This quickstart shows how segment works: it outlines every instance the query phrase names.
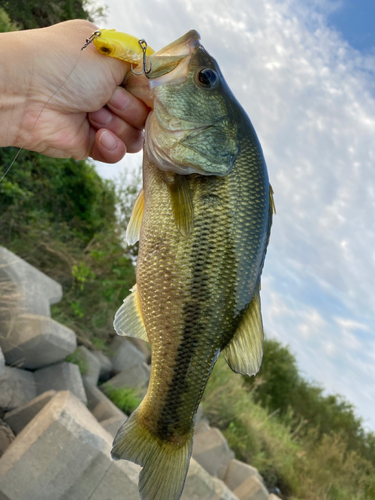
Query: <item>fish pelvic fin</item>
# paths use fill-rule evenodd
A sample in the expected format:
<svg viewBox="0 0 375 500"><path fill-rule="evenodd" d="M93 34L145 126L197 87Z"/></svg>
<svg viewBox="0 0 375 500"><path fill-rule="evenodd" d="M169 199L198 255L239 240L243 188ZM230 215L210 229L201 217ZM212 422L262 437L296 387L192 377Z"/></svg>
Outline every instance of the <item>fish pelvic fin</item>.
<svg viewBox="0 0 375 500"><path fill-rule="evenodd" d="M133 245L139 240L142 221L143 220L144 206L144 192L143 187L138 195L134 204L129 222L127 227L126 234L126 240L129 245Z"/></svg>
<svg viewBox="0 0 375 500"><path fill-rule="evenodd" d="M225 358L229 366L235 373L239 373L243 375L254 375L258 372L261 365L263 353L263 325L261 315L259 285L237 330L231 341L224 349Z"/></svg>
<svg viewBox="0 0 375 500"><path fill-rule="evenodd" d="M126 336L138 338L145 341L148 341L147 335L143 321L137 285L132 288L132 293L126 297L123 303L116 313L113 326L117 334L121 336Z"/></svg>
<svg viewBox="0 0 375 500"><path fill-rule="evenodd" d="M186 441L182 444L167 442L155 437L149 430L143 427L139 421L138 408L120 428L113 443L112 456L114 460L124 459L129 460L143 467L139 477L139 492L142 500L179 500L181 496L185 482L192 450L193 438L193 430Z"/></svg>

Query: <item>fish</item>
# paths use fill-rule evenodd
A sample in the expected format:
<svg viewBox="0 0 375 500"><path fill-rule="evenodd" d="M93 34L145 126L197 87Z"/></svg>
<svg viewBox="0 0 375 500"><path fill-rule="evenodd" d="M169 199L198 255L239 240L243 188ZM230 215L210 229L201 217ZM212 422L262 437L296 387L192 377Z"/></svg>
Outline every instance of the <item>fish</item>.
<svg viewBox="0 0 375 500"><path fill-rule="evenodd" d="M144 399L119 430L113 442L112 458L130 460L142 466L139 478L139 490L142 500L177 500L181 497L191 457L197 410L210 375L221 352L235 373L254 375L259 370L263 352L263 327L260 304L260 281L269 239L274 209L273 195L261 146L251 121L227 85L216 61L205 49L197 32L192 31L150 56L152 70L147 76L152 109L146 121L143 167L143 187L135 202L127 231L128 242L135 243L139 238L139 250L136 271L137 283L116 313L114 324L116 333L149 341L152 351L150 382ZM133 74L128 83L134 94L141 87Z"/></svg>

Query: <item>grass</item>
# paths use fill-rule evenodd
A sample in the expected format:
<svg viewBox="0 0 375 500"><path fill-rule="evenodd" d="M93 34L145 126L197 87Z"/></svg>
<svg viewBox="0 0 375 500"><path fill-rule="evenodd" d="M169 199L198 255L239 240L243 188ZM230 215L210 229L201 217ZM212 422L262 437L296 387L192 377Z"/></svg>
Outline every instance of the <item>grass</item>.
<svg viewBox="0 0 375 500"><path fill-rule="evenodd" d="M375 496L375 471L372 464L353 451L348 453L346 443L342 437L333 433L318 440L315 431L310 431L306 437L299 438L286 423L288 419L280 420L276 411L272 414L254 402L252 396L243 386L242 378L230 371L224 360L220 358L210 378L203 399L204 410L212 426L219 427L227 439L237 458L250 464L258 469L269 488L278 486L286 499L294 500L373 500Z"/></svg>
<svg viewBox="0 0 375 500"><path fill-rule="evenodd" d="M103 390L110 400L121 410L126 414L129 415L139 406L141 400L136 394L136 390L126 387L116 388L108 384Z"/></svg>
<svg viewBox="0 0 375 500"><path fill-rule="evenodd" d="M78 365L81 375L85 375L86 374L88 370L88 366L86 361L84 357L80 351L76 350L75 352L69 355L65 358L65 361L68 362Z"/></svg>

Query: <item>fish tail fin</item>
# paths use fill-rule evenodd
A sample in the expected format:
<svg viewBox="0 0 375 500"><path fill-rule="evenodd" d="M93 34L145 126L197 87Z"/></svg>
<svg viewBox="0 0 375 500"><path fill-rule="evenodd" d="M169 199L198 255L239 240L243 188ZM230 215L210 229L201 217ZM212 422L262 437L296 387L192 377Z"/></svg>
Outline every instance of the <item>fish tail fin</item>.
<svg viewBox="0 0 375 500"><path fill-rule="evenodd" d="M124 459L132 461L144 467L139 475L139 492L142 500L179 500L182 493L188 469L193 443L193 430L184 444L165 442L152 435L148 429L144 428L141 424L136 410L122 426L115 437L111 454L114 460Z"/></svg>

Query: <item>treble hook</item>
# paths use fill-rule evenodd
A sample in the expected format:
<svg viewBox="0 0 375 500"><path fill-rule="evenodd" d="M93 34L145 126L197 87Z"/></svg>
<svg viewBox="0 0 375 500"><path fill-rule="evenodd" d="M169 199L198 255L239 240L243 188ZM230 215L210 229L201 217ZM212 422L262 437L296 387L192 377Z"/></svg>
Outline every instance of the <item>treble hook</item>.
<svg viewBox="0 0 375 500"><path fill-rule="evenodd" d="M141 72L139 73L135 72L133 69L133 64L131 64L131 70L133 74L138 76L143 74L144 72L146 76L151 72L152 68L151 60L150 62L150 66L149 70L146 70L146 53L148 44L147 43L144 39L140 39L138 42L142 50L143 54L143 68Z"/></svg>
<svg viewBox="0 0 375 500"><path fill-rule="evenodd" d="M86 39L86 43L84 45L81 49L82 50L86 48L89 44L93 42L93 40L101 35L101 31L100 30L96 30L96 31L92 33L92 35L88 38Z"/></svg>

